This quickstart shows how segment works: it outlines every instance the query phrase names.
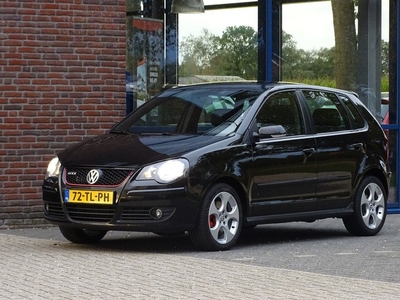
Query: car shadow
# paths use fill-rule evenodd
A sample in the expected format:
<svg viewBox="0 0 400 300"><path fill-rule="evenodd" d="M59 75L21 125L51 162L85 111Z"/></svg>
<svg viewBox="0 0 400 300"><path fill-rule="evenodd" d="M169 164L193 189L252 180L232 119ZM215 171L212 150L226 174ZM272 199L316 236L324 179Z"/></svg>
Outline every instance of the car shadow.
<svg viewBox="0 0 400 300"><path fill-rule="evenodd" d="M311 241L332 239L339 238L350 237L350 235L345 228L325 227L313 227L312 224L297 226L297 223L291 223L290 225L284 224L262 225L252 229L243 229L237 245L243 248L249 246L255 245L278 244L298 242L307 242Z"/></svg>
<svg viewBox="0 0 400 300"><path fill-rule="evenodd" d="M176 236L162 236L151 233L125 232L110 232L99 243L82 245L69 243L66 239L58 244L59 247L64 247L84 249L92 251L111 251L134 252L159 253L189 253L197 251L191 242L188 234ZM256 245L269 245L289 243L300 243L305 242L330 240L340 238L351 237L343 226L324 227L318 226L313 228L313 224L299 225L295 223L281 224L264 225L251 229L243 229L240 237L237 243L232 249L243 251L248 247L252 247Z"/></svg>
<svg viewBox="0 0 400 300"><path fill-rule="evenodd" d="M189 238L188 234L177 236L161 236L151 233L145 233L147 234L133 232L122 234L124 233L119 233L109 232L100 242L92 244L74 244L67 241L59 244L59 247L66 247L79 248L80 250L85 249L92 251L138 252L151 253L187 253L196 251Z"/></svg>

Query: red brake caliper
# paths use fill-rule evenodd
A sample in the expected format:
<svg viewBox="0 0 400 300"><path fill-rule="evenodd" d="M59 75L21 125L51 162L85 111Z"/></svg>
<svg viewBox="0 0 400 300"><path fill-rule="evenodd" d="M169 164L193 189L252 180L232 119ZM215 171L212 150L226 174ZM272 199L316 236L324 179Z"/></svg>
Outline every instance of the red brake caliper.
<svg viewBox="0 0 400 300"><path fill-rule="evenodd" d="M211 228L215 227L216 223L216 219L215 215L210 215L209 218L209 224L210 228Z"/></svg>

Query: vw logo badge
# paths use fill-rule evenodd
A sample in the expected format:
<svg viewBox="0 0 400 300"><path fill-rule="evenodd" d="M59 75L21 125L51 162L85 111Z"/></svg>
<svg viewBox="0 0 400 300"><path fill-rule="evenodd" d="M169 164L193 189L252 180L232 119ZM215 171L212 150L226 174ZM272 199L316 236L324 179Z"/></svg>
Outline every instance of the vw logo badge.
<svg viewBox="0 0 400 300"><path fill-rule="evenodd" d="M101 174L100 175L100 171L93 169L92 170L91 169L87 175L86 179L89 184L95 184L98 180Z"/></svg>

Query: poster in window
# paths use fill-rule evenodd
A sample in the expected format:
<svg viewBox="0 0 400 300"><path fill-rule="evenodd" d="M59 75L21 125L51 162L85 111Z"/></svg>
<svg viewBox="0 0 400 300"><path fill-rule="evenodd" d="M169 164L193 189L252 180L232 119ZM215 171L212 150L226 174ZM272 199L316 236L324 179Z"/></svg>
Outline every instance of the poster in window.
<svg viewBox="0 0 400 300"><path fill-rule="evenodd" d="M164 49L163 20L147 18L133 18L134 34L134 40L135 56L138 57L136 70L137 74L137 88L138 100L146 100L161 91L163 80L162 72L164 61Z"/></svg>

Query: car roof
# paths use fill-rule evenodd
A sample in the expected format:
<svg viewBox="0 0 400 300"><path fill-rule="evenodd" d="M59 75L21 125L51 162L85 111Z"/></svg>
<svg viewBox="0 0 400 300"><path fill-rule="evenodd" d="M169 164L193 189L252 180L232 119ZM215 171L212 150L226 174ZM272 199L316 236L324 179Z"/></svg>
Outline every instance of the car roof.
<svg viewBox="0 0 400 300"><path fill-rule="evenodd" d="M214 82L200 83L185 85L180 85L171 87L175 89L195 87L198 88L223 87L250 88L255 88L263 90L278 90L287 88L291 88L295 87L301 89L312 89L328 91L339 93L352 94L358 98L358 95L354 92L330 87L314 85L301 83L280 81L270 82L244 81L224 81L222 82Z"/></svg>

